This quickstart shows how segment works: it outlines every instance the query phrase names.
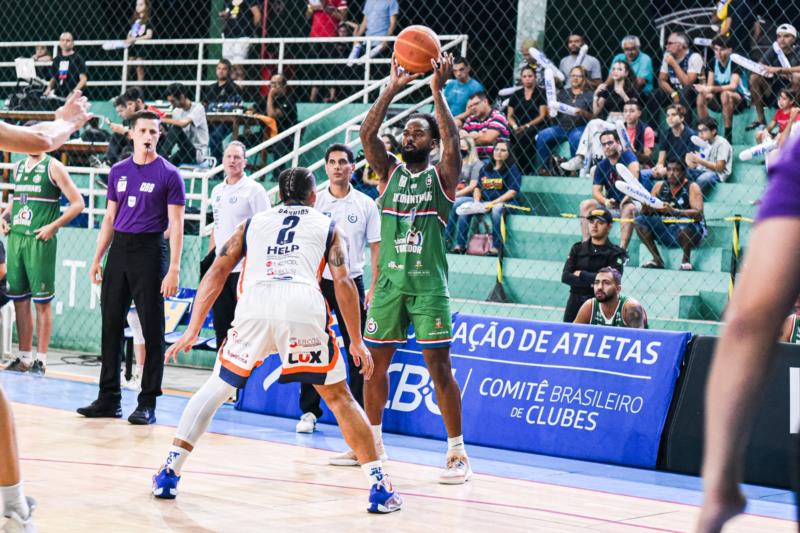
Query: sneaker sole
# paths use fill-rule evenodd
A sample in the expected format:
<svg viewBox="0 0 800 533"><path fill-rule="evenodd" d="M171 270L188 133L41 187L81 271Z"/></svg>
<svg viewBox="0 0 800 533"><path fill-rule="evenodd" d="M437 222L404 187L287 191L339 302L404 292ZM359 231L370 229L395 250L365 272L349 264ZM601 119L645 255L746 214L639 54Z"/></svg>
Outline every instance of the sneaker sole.
<svg viewBox="0 0 800 533"><path fill-rule="evenodd" d="M472 472L470 468L462 479L462 477L445 478L443 477L439 477L439 483L447 485L457 485L464 484L469 481L472 476Z"/></svg>
<svg viewBox="0 0 800 533"><path fill-rule="evenodd" d="M173 495L172 492L165 494L163 492L164 489L154 489L153 492L153 496L160 499L168 499L172 500L176 498L177 494L177 489ZM160 492L157 491L162 491Z"/></svg>
<svg viewBox="0 0 800 533"><path fill-rule="evenodd" d="M372 504L368 509L367 507L367 512L374 514L388 514L394 512L399 511L403 508L400 506L390 508L385 506L381 504Z"/></svg>
<svg viewBox="0 0 800 533"><path fill-rule="evenodd" d="M304 429L297 429L296 427L296 433L309 434L310 434L314 433L315 429L315 428L309 430L302 428Z"/></svg>
<svg viewBox="0 0 800 533"><path fill-rule="evenodd" d="M343 459L329 458L329 465L336 466L360 466L360 464L357 460ZM379 456L379 460L383 463L385 463L389 461L388 455L384 454L384 455Z"/></svg>

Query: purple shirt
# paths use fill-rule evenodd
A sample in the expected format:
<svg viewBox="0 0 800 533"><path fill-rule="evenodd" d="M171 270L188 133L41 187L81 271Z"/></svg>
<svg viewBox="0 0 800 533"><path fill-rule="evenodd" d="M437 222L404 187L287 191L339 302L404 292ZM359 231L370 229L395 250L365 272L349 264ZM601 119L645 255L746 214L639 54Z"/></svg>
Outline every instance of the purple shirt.
<svg viewBox="0 0 800 533"><path fill-rule="evenodd" d="M109 173L107 199L118 203L118 209L114 224L114 230L127 233L162 233L168 228L167 205L185 205L185 186L177 168L159 155L153 162L145 165L134 164L132 156L114 165Z"/></svg>

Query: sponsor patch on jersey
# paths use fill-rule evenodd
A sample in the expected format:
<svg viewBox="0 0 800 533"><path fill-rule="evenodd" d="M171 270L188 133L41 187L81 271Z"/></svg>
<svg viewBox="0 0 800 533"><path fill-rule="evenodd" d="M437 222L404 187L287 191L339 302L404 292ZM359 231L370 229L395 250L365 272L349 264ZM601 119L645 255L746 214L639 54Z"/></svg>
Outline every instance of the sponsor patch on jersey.
<svg viewBox="0 0 800 533"><path fill-rule="evenodd" d="M42 176L39 174L37 174L33 176L33 182L36 183L40 183L42 179Z"/></svg>
<svg viewBox="0 0 800 533"><path fill-rule="evenodd" d="M118 181L117 184L117 192L125 192L127 187L127 177L125 176L121 176Z"/></svg>
<svg viewBox="0 0 800 533"><path fill-rule="evenodd" d="M236 196L231 196L229 199L229 203L232 204L234 204L238 202L238 197Z"/></svg>
<svg viewBox="0 0 800 533"><path fill-rule="evenodd" d="M32 222L32 218L33 214L31 210L28 206L23 206L16 214L13 220L13 224L15 225L30 226Z"/></svg>
<svg viewBox="0 0 800 533"><path fill-rule="evenodd" d="M143 182L140 187L139 191L142 192L151 193L154 191L155 183L149 182Z"/></svg>
<svg viewBox="0 0 800 533"><path fill-rule="evenodd" d="M128 207L134 207L136 203L136 197L134 196L128 196L127 199L127 203Z"/></svg>
<svg viewBox="0 0 800 533"><path fill-rule="evenodd" d="M358 220L358 218L356 214L349 214L347 218L347 220L351 223L355 224Z"/></svg>
<svg viewBox="0 0 800 533"><path fill-rule="evenodd" d="M366 327L366 331L371 334L373 334L377 332L378 328L378 326L376 322L373 318L370 318L367 322Z"/></svg>

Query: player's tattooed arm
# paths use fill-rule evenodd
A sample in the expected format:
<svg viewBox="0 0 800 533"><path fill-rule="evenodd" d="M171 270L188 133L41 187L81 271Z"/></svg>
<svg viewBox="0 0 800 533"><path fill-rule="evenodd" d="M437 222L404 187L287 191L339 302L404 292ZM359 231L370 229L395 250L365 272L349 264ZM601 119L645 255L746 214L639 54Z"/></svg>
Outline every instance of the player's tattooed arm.
<svg viewBox="0 0 800 533"><path fill-rule="evenodd" d="M339 228L335 227L332 241L328 253L328 264L333 280L336 300L338 304L348 332L357 332L355 336L351 334L351 343L361 344L361 307L357 287L351 278L348 266L348 258L347 243L345 235Z"/></svg>
<svg viewBox="0 0 800 533"><path fill-rule="evenodd" d="M237 228L234 233L223 246L219 254L212 265L203 277L199 286L193 302L192 316L187 331L194 334L198 334L207 315L220 293L225 282L233 269L239 262L244 255L245 231L246 223L242 223Z"/></svg>
<svg viewBox="0 0 800 533"><path fill-rule="evenodd" d="M645 313L642 306L638 302L632 301L628 301L623 309L623 319L628 327L642 329L645 327Z"/></svg>
<svg viewBox="0 0 800 533"><path fill-rule="evenodd" d="M337 227L334 233L333 239L328 256L328 263L332 271L334 267L338 269L344 267L344 270L348 270L348 252L346 243L342 237L340 232ZM345 273L349 276L349 270Z"/></svg>
<svg viewBox="0 0 800 533"><path fill-rule="evenodd" d="M439 126L441 141L441 160L439 164L439 171L445 189L449 196L454 196L456 187L460 176L462 165L462 157L460 151L460 138L455 120L444 97L443 90L445 84L452 74L453 55L449 53L443 53L441 58L435 64L431 85L434 102L434 112Z"/></svg>

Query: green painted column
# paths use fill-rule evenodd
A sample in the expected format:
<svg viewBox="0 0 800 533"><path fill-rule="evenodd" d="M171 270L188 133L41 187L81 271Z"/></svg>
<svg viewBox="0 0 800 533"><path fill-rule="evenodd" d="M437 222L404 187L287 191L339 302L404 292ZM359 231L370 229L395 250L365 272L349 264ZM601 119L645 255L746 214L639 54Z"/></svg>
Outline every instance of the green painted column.
<svg viewBox="0 0 800 533"><path fill-rule="evenodd" d="M521 51L524 42L526 47L535 46L540 49L544 49L544 36L547 5L547 0L519 0L518 7L518 16L516 37L515 66L520 64L523 59ZM514 75L515 79L519 76L515 71ZM525 42L531 40L535 42Z"/></svg>

